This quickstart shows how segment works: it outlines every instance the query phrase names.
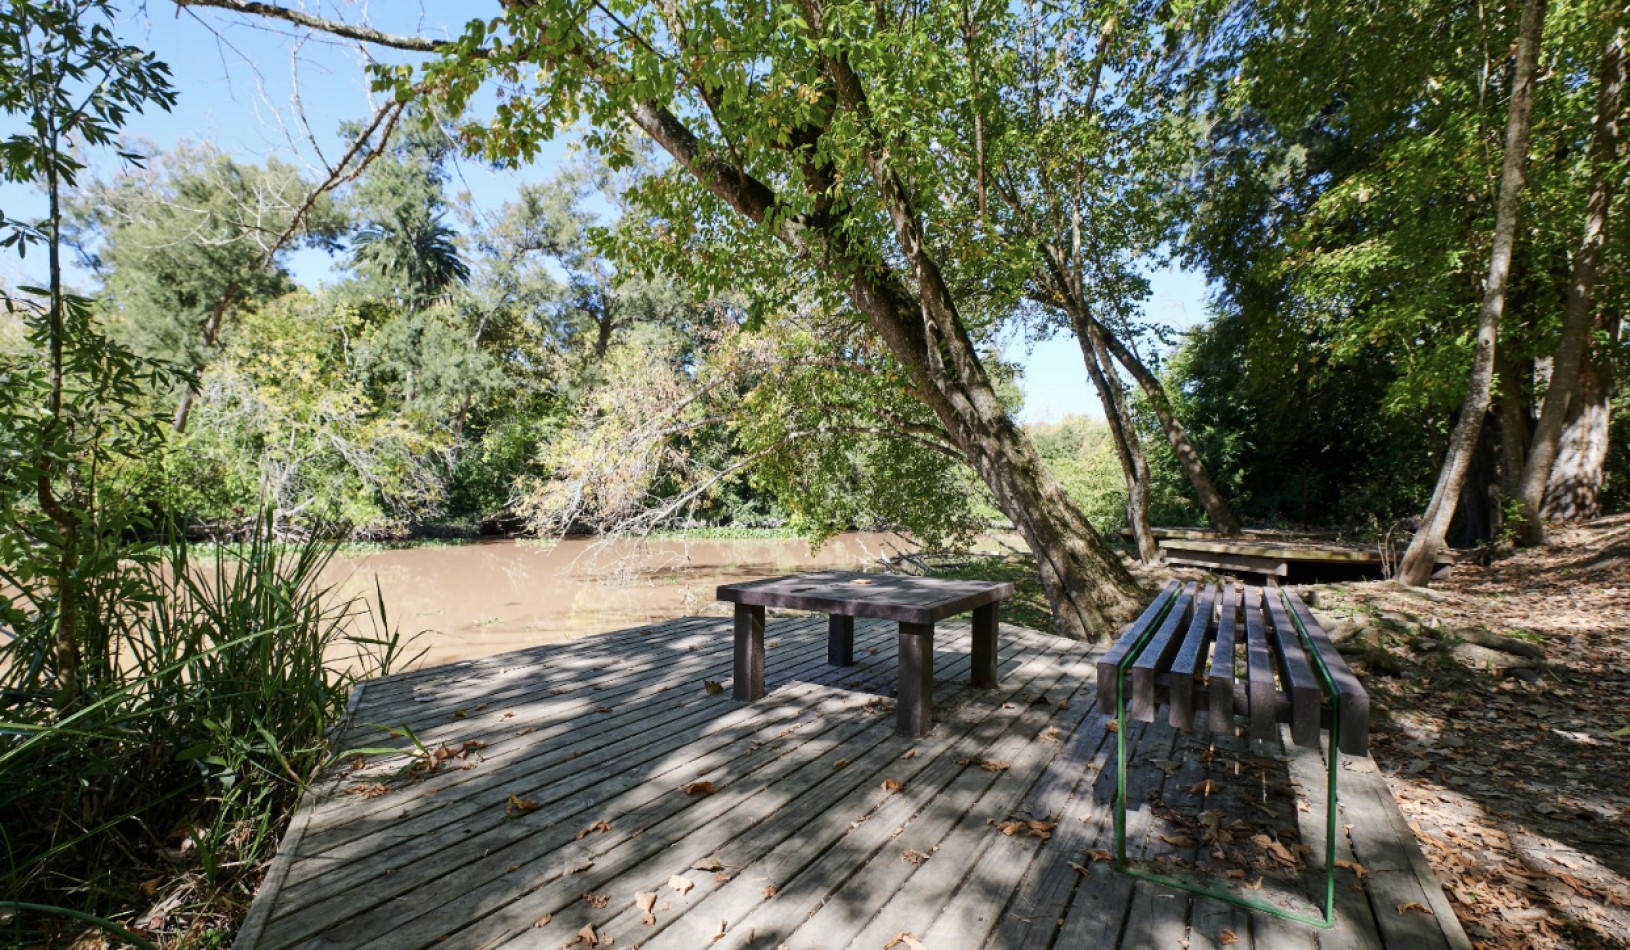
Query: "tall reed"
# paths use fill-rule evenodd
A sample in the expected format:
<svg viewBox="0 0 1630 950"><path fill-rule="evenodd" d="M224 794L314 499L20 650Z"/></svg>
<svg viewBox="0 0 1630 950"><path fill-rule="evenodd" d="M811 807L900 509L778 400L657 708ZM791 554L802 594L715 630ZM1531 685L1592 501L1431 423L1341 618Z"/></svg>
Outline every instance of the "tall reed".
<svg viewBox="0 0 1630 950"><path fill-rule="evenodd" d="M95 663L74 706L59 709L49 663L50 612L16 616L0 651L0 921L0 941L40 939L57 928L82 929L91 919L173 941L176 935L145 911L176 888L188 889L183 904L216 906L205 915L228 921L247 901L302 790L329 757L328 730L343 718L349 691L359 679L387 673L404 662L402 638L390 628L382 602L337 597L320 579L335 550L327 543L281 544L264 525L245 544L213 546L204 563L196 563L183 540L162 545L163 557L119 568L118 598L101 602L87 621L86 640L98 644Z"/></svg>

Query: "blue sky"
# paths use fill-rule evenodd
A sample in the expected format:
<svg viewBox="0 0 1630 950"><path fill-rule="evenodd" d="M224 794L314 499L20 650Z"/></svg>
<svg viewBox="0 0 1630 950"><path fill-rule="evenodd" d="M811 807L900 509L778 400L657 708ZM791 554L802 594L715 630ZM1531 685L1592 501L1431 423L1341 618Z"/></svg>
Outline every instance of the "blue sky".
<svg viewBox="0 0 1630 950"><path fill-rule="evenodd" d="M156 112L134 118L128 134L166 150L181 141L209 142L237 156L256 161L275 155L304 163L311 177L319 177L324 158L333 162L343 148L337 129L341 122L371 116L378 102L369 91L364 69L368 56L380 54L337 40L303 36L264 21L197 8L181 10L167 3L154 3L126 15L119 30L127 40L148 48L171 67L180 102L171 113ZM1102 411L1083 369L1079 346L1068 334L1030 345L1017 334L1003 345L1003 356L1024 366L1024 422L1047 422L1078 412L1101 418ZM477 209L493 209L509 198L520 182L549 179L568 150L565 141L546 147L537 163L516 171L495 172L475 162L459 161L452 188L469 193ZM363 0L360 14L356 4L345 3L340 12L353 21L362 16L381 29L421 35L447 35L458 30L471 9L464 4L427 5L391 0L373 9ZM1204 318L1205 285L1200 275L1166 267L1152 271L1148 317L1178 329L1192 327ZM0 185L0 208L21 218L36 215L44 208L37 196L16 185ZM301 252L291 262L299 280L320 280L331 268L327 255L315 250ZM10 257L0 259L0 281L16 283L33 269ZM308 4L308 10L333 14L332 4Z"/></svg>

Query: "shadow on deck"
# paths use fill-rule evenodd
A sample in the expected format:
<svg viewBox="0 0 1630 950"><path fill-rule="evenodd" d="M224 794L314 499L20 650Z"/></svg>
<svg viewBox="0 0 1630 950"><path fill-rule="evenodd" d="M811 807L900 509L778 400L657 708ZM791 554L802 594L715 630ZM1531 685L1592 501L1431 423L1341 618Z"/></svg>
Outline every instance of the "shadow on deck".
<svg viewBox="0 0 1630 950"><path fill-rule="evenodd" d="M355 700L342 747L413 747L382 728L403 725L446 760L426 776L398 778L410 755L373 755L360 770L346 762L308 794L239 936L238 948L333 947L883 947L906 932L932 950L960 947L1462 947L1468 944L1372 761L1343 759L1338 927L1326 932L1122 877L1108 863L1115 741L1093 704L1095 647L1013 627L1001 628L999 689L970 688L967 623L943 623L935 652L936 728L920 741L894 735L895 631L889 623L857 621L855 667L827 666L825 618L772 617L767 628L766 698L747 706L730 699L730 620L697 617L370 681ZM1323 794L1318 754L1155 727L1138 727L1131 778L1131 851L1145 860L1303 903L1309 867L1322 867L1318 804L1299 810L1292 793Z"/></svg>

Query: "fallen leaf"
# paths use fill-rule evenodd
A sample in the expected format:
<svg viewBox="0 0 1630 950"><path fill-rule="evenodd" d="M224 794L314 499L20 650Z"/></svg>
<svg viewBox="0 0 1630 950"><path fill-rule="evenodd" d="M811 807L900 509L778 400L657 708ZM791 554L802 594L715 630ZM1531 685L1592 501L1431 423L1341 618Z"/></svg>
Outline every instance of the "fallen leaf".
<svg viewBox="0 0 1630 950"><path fill-rule="evenodd" d="M1114 733L1118 732L1119 725L1118 720L1107 720L1105 723L1105 731L1109 733Z"/></svg>
<svg viewBox="0 0 1630 950"><path fill-rule="evenodd" d="M505 812L506 816L513 814L526 813L541 807L537 801L527 798L521 798L510 792Z"/></svg>
<svg viewBox="0 0 1630 950"><path fill-rule="evenodd" d="M840 758L833 763L833 768L836 769L844 767L849 764L849 760Z"/></svg>
<svg viewBox="0 0 1630 950"><path fill-rule="evenodd" d="M915 866L919 866L924 862L929 859L929 855L923 852L915 850L906 850L902 857L906 862Z"/></svg>
<svg viewBox="0 0 1630 950"><path fill-rule="evenodd" d="M610 706L597 706L594 711L601 714L609 714L615 712L614 707Z"/></svg>
<svg viewBox="0 0 1630 950"><path fill-rule="evenodd" d="M766 886L762 889L763 896L767 899L775 897L777 893L777 889L775 885L771 884Z"/></svg>
<svg viewBox="0 0 1630 950"><path fill-rule="evenodd" d="M723 869L724 865L716 858L711 856L700 859L692 864L691 868L695 870L706 871L718 871Z"/></svg>
<svg viewBox="0 0 1630 950"><path fill-rule="evenodd" d="M1057 822L1051 822L1019 819L1000 823L996 826L1002 834L1011 837L1016 836L1033 837L1045 840L1050 838L1052 832L1057 826Z"/></svg>
<svg viewBox="0 0 1630 950"><path fill-rule="evenodd" d="M541 928L549 924L552 919L552 914L546 913L537 920L533 926L536 928Z"/></svg>
<svg viewBox="0 0 1630 950"><path fill-rule="evenodd" d="M604 894L584 893L582 896L583 900L595 909L603 909L609 904L609 895Z"/></svg>
<svg viewBox="0 0 1630 950"><path fill-rule="evenodd" d="M909 950L927 950L926 945L916 938L913 932L901 932L896 935L888 942L884 946L883 950L889 950L902 945Z"/></svg>
<svg viewBox="0 0 1630 950"><path fill-rule="evenodd" d="M1190 787L1189 792L1196 795L1209 796L1215 794L1217 786L1212 780L1208 779L1196 783Z"/></svg>
<svg viewBox="0 0 1630 950"><path fill-rule="evenodd" d="M706 694L711 695L716 695L724 692L724 688L722 684L716 681L708 680L704 679L703 684Z"/></svg>
<svg viewBox="0 0 1630 950"><path fill-rule="evenodd" d="M1155 834L1156 838L1176 848L1183 849L1193 848L1197 846L1197 842L1192 837L1182 834L1178 834L1170 836L1163 834Z"/></svg>
<svg viewBox="0 0 1630 950"><path fill-rule="evenodd" d="M1042 733L1041 738L1045 741L1060 741L1062 736L1062 730L1056 726L1051 726Z"/></svg>
<svg viewBox="0 0 1630 950"><path fill-rule="evenodd" d="M652 925L656 923L656 918L653 911L655 902L659 896L658 892L637 892L635 896L635 903L642 913L642 921L647 925Z"/></svg>
<svg viewBox="0 0 1630 950"><path fill-rule="evenodd" d="M595 863L591 860L583 859L568 864L565 870L566 875L582 873L592 868Z"/></svg>
<svg viewBox="0 0 1630 950"><path fill-rule="evenodd" d="M467 710L463 709L458 709L452 714L453 718L460 719L467 718L469 714Z"/></svg>
<svg viewBox="0 0 1630 950"><path fill-rule="evenodd" d="M535 731L535 727L527 726L515 731L512 735L516 737L519 737L527 735Z"/></svg>
<svg viewBox="0 0 1630 950"><path fill-rule="evenodd" d="M693 882L687 878L677 875L671 876L666 886L680 894L684 895L695 886Z"/></svg>
<svg viewBox="0 0 1630 950"><path fill-rule="evenodd" d="M594 947L598 945L599 941L592 924L588 924L581 929L572 943L566 946L571 946L579 942L583 943L586 947Z"/></svg>
<svg viewBox="0 0 1630 950"><path fill-rule="evenodd" d="M728 920L721 919L719 927L716 933L712 935L711 942L717 942L722 939L726 934Z"/></svg>
<svg viewBox="0 0 1630 950"><path fill-rule="evenodd" d="M680 790L686 794L700 797L714 794L717 790L716 786L710 781L695 781L682 786Z"/></svg>
<svg viewBox="0 0 1630 950"><path fill-rule="evenodd" d="M611 827L606 821L602 819L582 830L576 834L574 840L581 840L591 834L599 832L607 832L611 831Z"/></svg>
<svg viewBox="0 0 1630 950"><path fill-rule="evenodd" d="M892 778L884 780L881 787L884 791L890 793L898 793L904 790L904 784Z"/></svg>
<svg viewBox="0 0 1630 950"><path fill-rule="evenodd" d="M1369 872L1364 866L1356 861L1344 860L1339 859L1335 861L1335 866L1352 871L1358 878L1362 879L1368 876Z"/></svg>
<svg viewBox="0 0 1630 950"><path fill-rule="evenodd" d="M1115 857L1111 851L1104 849L1096 849L1086 849L1085 854L1092 860L1098 862L1104 862L1113 861Z"/></svg>
<svg viewBox="0 0 1630 950"><path fill-rule="evenodd" d="M1412 910L1422 913L1428 916L1434 916L1431 910L1417 901L1410 901L1397 905L1396 913L1401 916Z"/></svg>
<svg viewBox="0 0 1630 950"><path fill-rule="evenodd" d="M1085 875L1090 873L1088 868L1076 862L1067 862L1069 867L1077 872L1077 873Z"/></svg>
<svg viewBox="0 0 1630 950"><path fill-rule="evenodd" d="M977 758L965 758L957 760L957 764L963 766L977 766L989 772L997 773L1010 769L1010 764L1001 760Z"/></svg>
<svg viewBox="0 0 1630 950"><path fill-rule="evenodd" d="M907 760L914 759L918 756L918 752L915 750L909 750L901 756L901 760Z"/></svg>
<svg viewBox="0 0 1630 950"><path fill-rule="evenodd" d="M1226 946L1235 944L1239 942L1239 938L1233 930L1224 928L1220 933L1218 939L1220 945Z"/></svg>
<svg viewBox="0 0 1630 950"><path fill-rule="evenodd" d="M357 796L368 799L374 798L389 793L389 788L382 783L371 783L367 784L355 784L344 788L344 794Z"/></svg>
<svg viewBox="0 0 1630 950"><path fill-rule="evenodd" d="M515 713L512 711L506 711L500 716L500 720L506 720L514 717Z"/></svg>

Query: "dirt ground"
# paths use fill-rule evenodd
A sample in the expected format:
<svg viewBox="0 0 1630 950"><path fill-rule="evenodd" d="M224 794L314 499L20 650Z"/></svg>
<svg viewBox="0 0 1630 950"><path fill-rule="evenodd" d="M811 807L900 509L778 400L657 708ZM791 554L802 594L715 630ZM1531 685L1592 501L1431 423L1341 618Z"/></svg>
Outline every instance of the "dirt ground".
<svg viewBox="0 0 1630 950"><path fill-rule="evenodd" d="M1474 944L1485 947L1630 947L1630 514L1555 531L1547 547L1516 552L1485 567L1464 564L1426 591L1411 591L1383 581L1318 587L1320 606L1333 614L1391 618L1343 649L1364 676L1379 718L1371 748ZM1535 644L1544 658L1527 669L1495 671L1450 649L1477 629Z"/></svg>

